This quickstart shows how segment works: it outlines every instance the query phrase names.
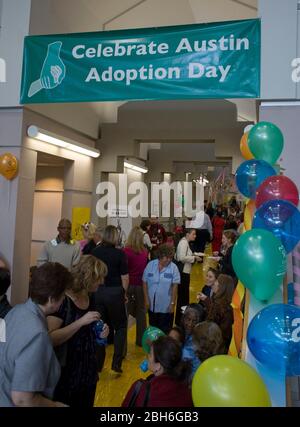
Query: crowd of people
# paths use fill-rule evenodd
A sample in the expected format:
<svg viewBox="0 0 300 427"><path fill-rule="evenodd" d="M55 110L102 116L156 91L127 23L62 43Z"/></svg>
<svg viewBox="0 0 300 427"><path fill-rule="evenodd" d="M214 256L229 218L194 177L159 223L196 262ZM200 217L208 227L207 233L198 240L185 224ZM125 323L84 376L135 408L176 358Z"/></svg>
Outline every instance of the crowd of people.
<svg viewBox="0 0 300 427"><path fill-rule="evenodd" d="M0 406L56 406L93 407L96 386L105 358L105 344L97 338L95 326L102 319L101 339L113 343L114 347L111 369L119 375L123 372L122 363L127 351L128 314L136 318L136 345L141 347L143 334L147 326L147 313L149 325L160 329L165 335L152 343L149 358L149 369L152 373L147 380L139 380L132 385L123 402L123 406L192 406L191 393L191 381L197 369L209 356L227 353L232 336L233 314L231 302L237 280L231 261L233 245L238 237L238 219L242 221L237 202L228 207L207 205L204 221L200 223L197 217L188 219L183 226L167 233L157 218L146 219L132 229L124 247L119 247L119 233L116 227L110 225L102 229L91 223L82 224L84 239L80 242L73 241L71 235L71 222L64 218L58 223L58 236L45 244L37 261L37 266L31 270L29 297L25 303L11 308L5 294L10 285L10 272L4 262L0 261L0 317L6 320L6 342L0 344ZM189 289L192 264L204 262L206 242L212 242L213 256L218 262L218 269L209 269L206 276L206 282L196 301L191 302Z"/></svg>

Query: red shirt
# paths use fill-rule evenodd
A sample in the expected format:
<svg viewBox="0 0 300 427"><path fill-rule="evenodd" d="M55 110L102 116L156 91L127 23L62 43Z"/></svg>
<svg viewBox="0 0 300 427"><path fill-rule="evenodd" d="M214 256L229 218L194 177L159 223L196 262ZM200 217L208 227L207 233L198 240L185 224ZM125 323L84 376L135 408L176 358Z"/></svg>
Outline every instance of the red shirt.
<svg viewBox="0 0 300 427"><path fill-rule="evenodd" d="M138 286L142 286L142 277L148 261L148 252L146 249L139 253L134 252L132 248L126 247L123 249L127 257L128 263L129 285Z"/></svg>
<svg viewBox="0 0 300 427"><path fill-rule="evenodd" d="M151 242L154 246L158 246L164 243L166 243L167 239L166 231L165 230L163 226L157 223L158 224L151 224L150 228L148 232Z"/></svg>
<svg viewBox="0 0 300 427"><path fill-rule="evenodd" d="M221 217L217 216L215 216L212 221L213 231L214 237L221 237L222 240L222 236L225 224L225 220Z"/></svg>
<svg viewBox="0 0 300 427"><path fill-rule="evenodd" d="M149 397L147 407L193 407L191 392L187 385L165 374L161 375L155 376L148 380L151 382ZM144 400L146 388L146 384L144 383L141 388L135 403L135 407L142 407ZM128 407L136 382L134 383L128 392L122 404L122 407Z"/></svg>

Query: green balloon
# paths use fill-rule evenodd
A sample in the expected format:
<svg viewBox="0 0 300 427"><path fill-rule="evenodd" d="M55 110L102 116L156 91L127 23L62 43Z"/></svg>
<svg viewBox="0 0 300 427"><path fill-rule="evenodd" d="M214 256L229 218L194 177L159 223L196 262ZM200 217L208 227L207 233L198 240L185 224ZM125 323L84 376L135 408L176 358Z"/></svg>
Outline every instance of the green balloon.
<svg viewBox="0 0 300 427"><path fill-rule="evenodd" d="M263 160L271 164L275 164L282 152L284 143L284 139L283 135L281 131L275 124L268 122L263 121L256 124L250 131L248 137L248 146L251 152L256 159Z"/></svg>
<svg viewBox="0 0 300 427"><path fill-rule="evenodd" d="M164 332L162 331L158 328L151 326L149 326L144 332L143 336L142 337L142 347L144 351L148 354L150 353L150 347L153 341L157 340L160 336L165 336Z"/></svg>
<svg viewBox="0 0 300 427"><path fill-rule="evenodd" d="M254 229L248 231L241 235L235 244L232 253L232 259L233 267L239 279L251 292L257 299L264 302L269 300L274 294L278 288L282 283L287 268L286 253L284 248L279 239L269 231L262 229Z"/></svg>

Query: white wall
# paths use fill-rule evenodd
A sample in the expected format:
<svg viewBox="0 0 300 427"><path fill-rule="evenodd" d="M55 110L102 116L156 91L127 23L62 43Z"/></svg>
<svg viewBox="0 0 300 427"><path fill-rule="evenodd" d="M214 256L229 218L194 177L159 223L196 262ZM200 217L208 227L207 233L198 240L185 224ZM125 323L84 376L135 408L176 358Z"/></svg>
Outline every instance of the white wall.
<svg viewBox="0 0 300 427"><path fill-rule="evenodd" d="M7 83L0 83L0 107L13 107L19 105L23 55L23 40L26 35L28 35L29 29L30 12L31 0L3 0L0 36L0 57L6 61L6 69Z"/></svg>
<svg viewBox="0 0 300 427"><path fill-rule="evenodd" d="M280 165L285 169L284 174L294 181L299 190L300 188L300 175L299 170L300 148L299 143L300 127L300 123L299 119L300 115L300 102L296 103L282 103L278 105L270 103L263 103L260 108L260 120L270 121L278 126L284 134L284 146L282 154L280 157Z"/></svg>
<svg viewBox="0 0 300 427"><path fill-rule="evenodd" d="M73 130L57 123L45 117L25 109L24 116L23 130L24 142L24 146L30 150L42 152L65 158L64 185L64 194L62 208L62 216L72 219L72 207L90 207L92 198L93 187L94 159L90 157L83 155L29 138L26 134L27 127L32 124L61 136L86 145L94 147L96 142L90 138L85 137Z"/></svg>
<svg viewBox="0 0 300 427"><path fill-rule="evenodd" d="M258 0L259 10L259 16L262 20L261 59L261 99L296 99L297 95L296 83L293 82L291 77L292 71L291 62L294 58L299 57L299 52L297 52L297 34L299 26L299 22L297 10L297 0Z"/></svg>
<svg viewBox="0 0 300 427"><path fill-rule="evenodd" d="M21 148L22 136L22 111L16 110L0 110L0 154L7 152L11 153L16 156L19 162L19 171L17 177L11 181L6 180L0 175L0 216L1 220L0 225L0 257L4 257L12 271L12 287L9 294L14 302L19 302L27 297L27 286L29 269L30 249L32 218L31 219L35 179L36 161L36 153Z"/></svg>

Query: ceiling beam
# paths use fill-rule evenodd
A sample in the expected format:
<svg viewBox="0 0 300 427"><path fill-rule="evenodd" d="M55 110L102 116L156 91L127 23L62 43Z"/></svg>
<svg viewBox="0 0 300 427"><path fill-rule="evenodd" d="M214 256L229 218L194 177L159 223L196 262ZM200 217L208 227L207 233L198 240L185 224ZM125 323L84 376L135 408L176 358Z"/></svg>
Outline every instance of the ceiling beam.
<svg viewBox="0 0 300 427"><path fill-rule="evenodd" d="M258 10L257 7L250 5L244 1L240 0L228 0L234 3L236 3L248 8L252 10L258 11L256 10Z"/></svg>
<svg viewBox="0 0 300 427"><path fill-rule="evenodd" d="M124 15L130 11L134 9L140 5L141 4L147 1L148 0L139 0L137 3L121 12L103 23L103 32L106 28L106 26L115 20Z"/></svg>

